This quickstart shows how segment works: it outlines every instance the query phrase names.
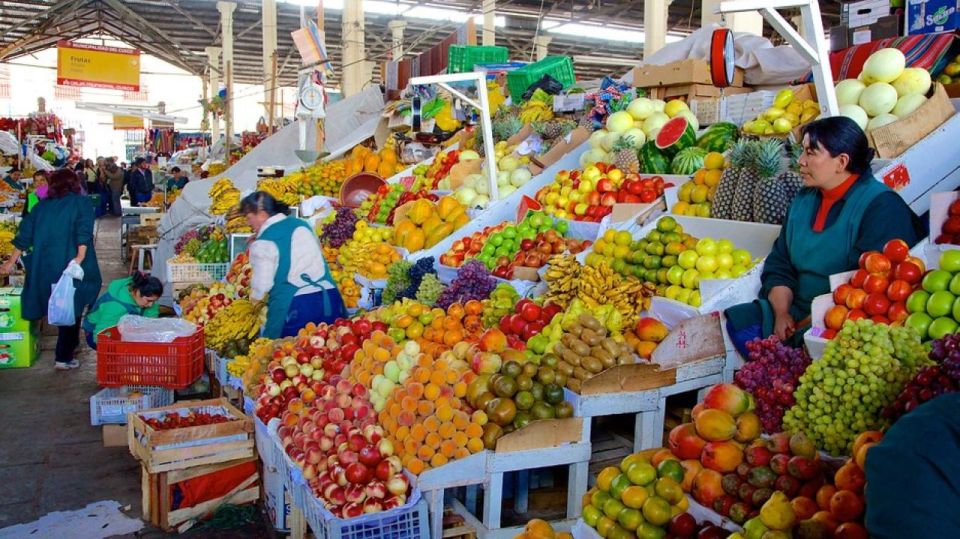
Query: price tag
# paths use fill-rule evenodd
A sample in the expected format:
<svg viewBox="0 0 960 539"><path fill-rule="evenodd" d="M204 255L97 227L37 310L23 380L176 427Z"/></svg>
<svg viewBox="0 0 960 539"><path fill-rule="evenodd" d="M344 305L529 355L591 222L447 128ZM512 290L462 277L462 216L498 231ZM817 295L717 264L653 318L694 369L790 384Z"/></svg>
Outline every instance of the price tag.
<svg viewBox="0 0 960 539"><path fill-rule="evenodd" d="M911 183L910 174L904 163L900 163L883 176L883 180L885 184L892 189L898 191L907 186Z"/></svg>
<svg viewBox="0 0 960 539"><path fill-rule="evenodd" d="M575 94L560 96L555 96L553 100L553 110L556 112L573 112L583 110L585 105L585 93L579 93Z"/></svg>

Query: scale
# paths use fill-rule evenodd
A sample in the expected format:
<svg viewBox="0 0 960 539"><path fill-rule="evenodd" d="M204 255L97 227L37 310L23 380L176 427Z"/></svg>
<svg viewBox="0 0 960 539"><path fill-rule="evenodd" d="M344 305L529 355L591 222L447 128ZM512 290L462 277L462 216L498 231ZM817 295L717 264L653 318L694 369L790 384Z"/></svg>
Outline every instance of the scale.
<svg viewBox="0 0 960 539"><path fill-rule="evenodd" d="M314 150L308 150L306 146L308 121L320 122L325 116L325 108L326 98L320 72L313 69L300 71L301 76L298 93L299 97L296 115L299 126L299 149L295 151L295 155L305 164L311 164L328 155L328 152L322 152L322 138L318 129L316 146Z"/></svg>

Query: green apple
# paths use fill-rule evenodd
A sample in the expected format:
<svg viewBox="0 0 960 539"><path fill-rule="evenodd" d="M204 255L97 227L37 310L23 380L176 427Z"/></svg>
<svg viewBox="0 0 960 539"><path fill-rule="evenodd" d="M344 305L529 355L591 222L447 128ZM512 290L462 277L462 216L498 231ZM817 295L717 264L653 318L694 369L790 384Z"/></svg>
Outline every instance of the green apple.
<svg viewBox="0 0 960 539"><path fill-rule="evenodd" d="M951 293L955 295L960 295L960 273L956 273L951 280L948 288Z"/></svg>
<svg viewBox="0 0 960 539"><path fill-rule="evenodd" d="M701 292L698 290L694 290L690 295L688 302L692 307L699 308L701 305Z"/></svg>
<svg viewBox="0 0 960 539"><path fill-rule="evenodd" d="M698 253L694 250L686 250L678 255L678 263L683 269L688 270L694 268L696 264L699 257Z"/></svg>
<svg viewBox="0 0 960 539"><path fill-rule="evenodd" d="M675 255L665 255L662 259L662 265L665 267L670 267L677 266L677 262L678 257Z"/></svg>
<svg viewBox="0 0 960 539"><path fill-rule="evenodd" d="M668 299L675 300L678 298L679 294L683 289L680 285L672 285L667 287L664 293L664 297Z"/></svg>
<svg viewBox="0 0 960 539"><path fill-rule="evenodd" d="M933 320L926 312L915 312L907 317L905 324L917 330L922 340L927 340L928 329Z"/></svg>
<svg viewBox="0 0 960 539"><path fill-rule="evenodd" d="M673 266L669 268L667 274L667 278L668 282L672 285L680 285L682 282L682 278L684 271L683 267L677 266Z"/></svg>
<svg viewBox="0 0 960 539"><path fill-rule="evenodd" d="M719 266L716 256L707 254L699 257L696 264L696 269L702 273L711 273L717 270Z"/></svg>
<svg viewBox="0 0 960 539"><path fill-rule="evenodd" d="M729 279L733 277L733 276L730 270L725 268L721 268L716 271L714 275L716 279Z"/></svg>
<svg viewBox="0 0 960 539"><path fill-rule="evenodd" d="M951 313L955 298L951 293L945 290L940 290L932 293L927 302L926 306L926 310L929 315L934 318L943 317Z"/></svg>
<svg viewBox="0 0 960 539"><path fill-rule="evenodd" d="M952 279L952 274L949 272L942 269L934 270L923 277L921 284L923 289L930 293L947 290Z"/></svg>
<svg viewBox="0 0 960 539"><path fill-rule="evenodd" d="M907 299L905 305L908 312L913 313L925 312L927 302L930 296L930 293L924 290L919 290L919 289L911 293L911 294Z"/></svg>
<svg viewBox="0 0 960 539"><path fill-rule="evenodd" d="M703 255L716 255L718 251L717 245L715 241L711 238L702 238L697 242L696 246L696 250L698 254Z"/></svg>
<svg viewBox="0 0 960 539"><path fill-rule="evenodd" d="M747 268L741 264L734 264L730 269L730 273L733 278L739 277L747 272Z"/></svg>
<svg viewBox="0 0 960 539"><path fill-rule="evenodd" d="M698 287L700 276L699 272L695 269L688 269L683 272L682 278L682 284L685 288L690 289L694 289Z"/></svg>
<svg viewBox="0 0 960 539"><path fill-rule="evenodd" d="M657 230L661 232L671 232L675 230L677 224L674 218L669 216L665 216L659 220L656 225Z"/></svg>
<svg viewBox="0 0 960 539"><path fill-rule="evenodd" d="M958 324L954 319L948 316L945 316L934 319L930 324L928 328L928 334L931 339L939 339L946 335L953 333L957 330Z"/></svg>
<svg viewBox="0 0 960 539"><path fill-rule="evenodd" d="M729 269L734 265L733 256L729 253L720 252L717 256L717 262L720 268Z"/></svg>
<svg viewBox="0 0 960 539"><path fill-rule="evenodd" d="M939 264L940 269L952 273L960 272L960 250L952 249L941 252Z"/></svg>
<svg viewBox="0 0 960 539"><path fill-rule="evenodd" d="M682 288L676 299L682 303L689 304L690 299L692 290L686 288Z"/></svg>
<svg viewBox="0 0 960 539"><path fill-rule="evenodd" d="M960 321L960 298L956 299L952 308L952 315L955 320Z"/></svg>

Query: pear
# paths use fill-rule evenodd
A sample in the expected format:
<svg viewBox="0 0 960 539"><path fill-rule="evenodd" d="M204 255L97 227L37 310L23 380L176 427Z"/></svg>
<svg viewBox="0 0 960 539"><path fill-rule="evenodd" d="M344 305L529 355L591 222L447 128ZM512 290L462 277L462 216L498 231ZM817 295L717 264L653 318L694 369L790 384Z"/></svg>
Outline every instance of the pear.
<svg viewBox="0 0 960 539"><path fill-rule="evenodd" d="M812 459L817 457L816 448L811 440L802 432L797 432L790 437L789 446L792 454Z"/></svg>
<svg viewBox="0 0 960 539"><path fill-rule="evenodd" d="M795 522L796 516L791 504L786 495L780 491L773 492L773 494L762 507L760 511L760 518L763 524L768 528L775 530L787 530L791 528Z"/></svg>

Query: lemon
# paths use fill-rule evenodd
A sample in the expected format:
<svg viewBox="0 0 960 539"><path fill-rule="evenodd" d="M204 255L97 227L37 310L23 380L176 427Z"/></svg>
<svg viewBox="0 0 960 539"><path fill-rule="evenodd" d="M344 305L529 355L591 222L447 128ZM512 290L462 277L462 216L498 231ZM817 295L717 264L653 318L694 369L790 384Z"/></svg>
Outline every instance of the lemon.
<svg viewBox="0 0 960 539"><path fill-rule="evenodd" d="M681 111L685 110L689 110L688 106L684 101L677 99L667 102L663 111L668 117L672 118L678 115Z"/></svg>
<svg viewBox="0 0 960 539"><path fill-rule="evenodd" d="M689 206L688 202L681 200L675 204L672 210L672 213L680 215L685 215L686 210Z"/></svg>
<svg viewBox="0 0 960 539"><path fill-rule="evenodd" d="M719 170L723 168L725 161L724 157L721 153L717 152L709 152L706 156L704 160L704 166L708 171L715 170Z"/></svg>
<svg viewBox="0 0 960 539"><path fill-rule="evenodd" d="M615 233L615 241L616 245L621 246L628 246L632 241L632 237L630 233L626 231L620 231Z"/></svg>
<svg viewBox="0 0 960 539"><path fill-rule="evenodd" d="M616 230L610 229L609 229L604 232L603 240L608 243L613 243L615 242L616 234Z"/></svg>

